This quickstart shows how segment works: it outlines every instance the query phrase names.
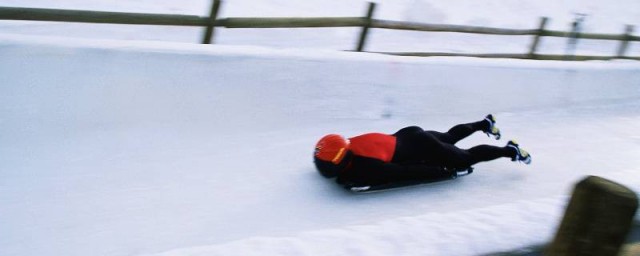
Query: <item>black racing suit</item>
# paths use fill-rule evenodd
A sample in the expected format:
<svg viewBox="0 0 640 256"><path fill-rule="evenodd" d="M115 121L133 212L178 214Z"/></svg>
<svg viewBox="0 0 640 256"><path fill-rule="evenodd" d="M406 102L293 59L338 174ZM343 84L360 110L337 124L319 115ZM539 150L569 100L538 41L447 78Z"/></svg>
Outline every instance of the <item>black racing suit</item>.
<svg viewBox="0 0 640 256"><path fill-rule="evenodd" d="M395 150L392 159L389 163L379 159L354 154L350 152L347 156L348 166L338 174L337 182L341 184L364 185L374 185L412 180L426 180L450 177L455 169L465 169L479 162L492 160L502 157L514 157L516 153L513 149L488 145L481 145L466 149L457 148L454 144L477 131L487 130L489 125L486 120L472 123L456 125L445 133L433 131L426 131L416 125L404 128L391 135L396 138Z"/></svg>

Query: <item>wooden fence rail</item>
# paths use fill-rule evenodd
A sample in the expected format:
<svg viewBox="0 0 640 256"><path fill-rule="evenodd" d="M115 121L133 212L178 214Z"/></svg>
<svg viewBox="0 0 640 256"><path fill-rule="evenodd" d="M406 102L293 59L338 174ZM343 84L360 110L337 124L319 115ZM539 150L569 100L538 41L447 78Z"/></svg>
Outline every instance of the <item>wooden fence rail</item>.
<svg viewBox="0 0 640 256"><path fill-rule="evenodd" d="M430 32L446 32L512 36L534 36L528 53L520 54L465 54L451 53L405 52L383 53L404 56L463 56L493 58L512 58L558 60L606 60L615 58L640 60L640 57L633 57L625 55L629 42L640 41L640 37L632 35L634 27L627 24L623 34L606 34L578 33L561 31L545 30L548 18L542 18L538 29L511 29L471 26L435 24L382 20L373 18L376 3L369 3L365 17L325 17L303 18L299 17L257 18L218 18L218 13L221 6L221 0L213 0L211 11L209 16L155 14L52 9L8 7L0 7L0 20L15 20L69 22L144 25L188 26L205 27L202 43L208 44L213 42L215 27L236 28L308 28L331 27L361 27L360 37L356 45L355 51L363 51L369 29L385 29ZM614 56L571 56L536 54L542 37L560 37L576 39L613 40L621 42Z"/></svg>
<svg viewBox="0 0 640 256"><path fill-rule="evenodd" d="M192 15L174 15L156 14L134 13L111 12L95 11L73 10L50 9L32 8L0 7L0 19L5 20L51 21L66 22L95 23L123 24L138 25L159 25L182 26L206 26L209 18Z"/></svg>
<svg viewBox="0 0 640 256"><path fill-rule="evenodd" d="M323 27L361 27L365 25L365 19L361 17L338 17L334 18L330 17L303 18L289 17L283 17L281 18L227 18L219 20L221 25L222 26L228 28L300 28Z"/></svg>
<svg viewBox="0 0 640 256"><path fill-rule="evenodd" d="M372 26L373 27L378 28L400 30L406 30L430 32L446 32L469 33L479 34L502 35L534 35L539 32L534 29L528 30L508 29L472 26L454 25L430 24L396 21L378 20L374 20Z"/></svg>

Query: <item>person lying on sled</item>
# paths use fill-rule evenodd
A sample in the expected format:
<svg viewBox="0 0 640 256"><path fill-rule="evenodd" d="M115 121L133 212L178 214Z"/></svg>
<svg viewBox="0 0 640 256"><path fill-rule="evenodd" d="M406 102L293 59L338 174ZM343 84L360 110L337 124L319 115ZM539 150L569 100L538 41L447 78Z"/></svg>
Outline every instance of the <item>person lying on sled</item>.
<svg viewBox="0 0 640 256"><path fill-rule="evenodd" d="M320 173L327 178L337 177L336 181L343 185L377 185L416 180L435 180L455 176L457 171L469 169L474 164L504 157L527 164L531 164L531 155L520 147L514 140L509 141L504 147L485 145L479 145L466 150L454 146L458 142L479 130L500 140L500 130L495 126L496 118L490 114L480 121L463 124L458 124L445 133L434 131L426 131L417 126L412 126L401 129L394 134L368 133L349 138L336 134L330 134L321 138L316 145L314 153L314 163Z"/></svg>

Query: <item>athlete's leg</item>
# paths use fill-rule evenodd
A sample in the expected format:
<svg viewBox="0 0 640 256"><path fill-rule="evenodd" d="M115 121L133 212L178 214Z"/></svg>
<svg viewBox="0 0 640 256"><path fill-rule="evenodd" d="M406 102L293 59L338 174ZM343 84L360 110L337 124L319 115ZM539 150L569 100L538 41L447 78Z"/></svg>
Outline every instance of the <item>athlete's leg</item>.
<svg viewBox="0 0 640 256"><path fill-rule="evenodd" d="M441 160L443 165L447 167L458 168L464 168L469 167L477 163L494 160L502 157L513 158L517 152L511 148L505 147L500 147L489 145L479 145L466 150L462 149L450 144L441 144L440 147L434 150L434 155Z"/></svg>
<svg viewBox="0 0 640 256"><path fill-rule="evenodd" d="M434 136L439 140L445 143L451 144L455 144L461 140L469 136L477 131L481 131L485 129L489 126L489 122L482 120L484 121L472 122L474 123L459 124L455 126L450 129L445 133L434 131L426 131Z"/></svg>
<svg viewBox="0 0 640 256"><path fill-rule="evenodd" d="M448 130L446 133L443 133L435 131L427 131L436 137L440 141L450 144L455 144L461 140L469 136L477 131L482 131L486 133L490 133L498 138L499 138L499 130L494 127L495 119L492 115L488 115L485 119L475 122L457 125ZM493 127L496 131L491 131Z"/></svg>
<svg viewBox="0 0 640 256"><path fill-rule="evenodd" d="M458 168L464 168L469 167L479 162L493 160L500 157L515 157L516 151L510 148L485 145L476 146L467 150L459 148L454 145L439 140L433 133L422 131L419 127L415 128L408 127L402 130L403 132L396 133L397 139L396 151L392 162L399 163L420 163L431 164L437 166L442 166ZM460 125L457 127L462 127L465 125ZM467 128L459 128L461 130Z"/></svg>

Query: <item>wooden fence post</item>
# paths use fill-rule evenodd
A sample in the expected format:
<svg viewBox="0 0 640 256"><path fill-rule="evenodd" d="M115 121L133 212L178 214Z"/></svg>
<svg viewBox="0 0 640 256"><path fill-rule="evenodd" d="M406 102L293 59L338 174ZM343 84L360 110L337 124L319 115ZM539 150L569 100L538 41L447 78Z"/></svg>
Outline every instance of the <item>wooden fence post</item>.
<svg viewBox="0 0 640 256"><path fill-rule="evenodd" d="M568 205L554 240L545 251L545 255L560 256L578 255L587 256L617 256L631 228L638 205L638 196L631 190L617 183L595 176L589 176L581 181L575 186L572 197Z"/></svg>
<svg viewBox="0 0 640 256"><path fill-rule="evenodd" d="M528 54L528 58L533 59L535 58L535 56L540 40L540 38L544 35L544 31L549 18L543 16L540 20L540 23L537 34L535 36Z"/></svg>
<svg viewBox="0 0 640 256"><path fill-rule="evenodd" d="M212 42L213 37L214 33L215 23L221 3L221 1L219 0L214 0L212 6L210 14L208 21L208 25L206 26L205 35L204 35L202 44L211 44Z"/></svg>
<svg viewBox="0 0 640 256"><path fill-rule="evenodd" d="M365 23L361 32L359 40L356 51L361 52L364 48L365 43L369 28L370 28L372 22L371 22L374 10L375 10L376 5L377 4L373 2L369 2L368 8L367 15L365 18Z"/></svg>
<svg viewBox="0 0 640 256"><path fill-rule="evenodd" d="M621 58L624 57L626 50L628 46L629 38L633 32L634 30L634 26L632 25L626 25L625 30L625 32L623 36L625 37L624 40L622 40L617 52L617 57Z"/></svg>

